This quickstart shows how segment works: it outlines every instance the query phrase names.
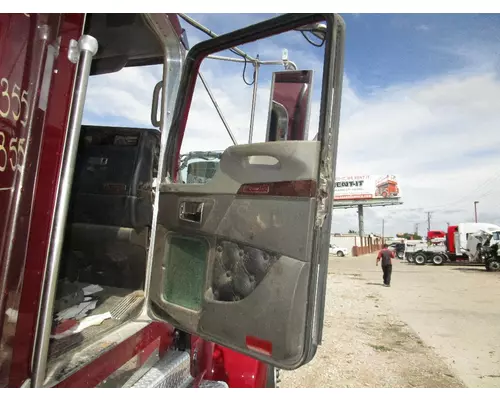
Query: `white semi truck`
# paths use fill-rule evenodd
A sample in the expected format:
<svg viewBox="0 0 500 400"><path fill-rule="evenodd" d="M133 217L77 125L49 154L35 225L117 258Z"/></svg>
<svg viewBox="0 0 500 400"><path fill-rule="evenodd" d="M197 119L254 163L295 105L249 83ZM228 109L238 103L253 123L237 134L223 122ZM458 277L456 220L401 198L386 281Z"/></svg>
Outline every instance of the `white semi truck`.
<svg viewBox="0 0 500 400"><path fill-rule="evenodd" d="M488 270L495 270L496 264L492 262L491 247L500 243L500 226L488 223L461 223L454 226L449 226L445 238L437 238L427 243L417 243L408 245L404 256L409 262L413 262L420 266L431 262L435 265L440 265L446 263L454 263L469 264L486 263L487 259L491 261L492 265L487 267ZM500 263L498 263L499 268L500 270Z"/></svg>

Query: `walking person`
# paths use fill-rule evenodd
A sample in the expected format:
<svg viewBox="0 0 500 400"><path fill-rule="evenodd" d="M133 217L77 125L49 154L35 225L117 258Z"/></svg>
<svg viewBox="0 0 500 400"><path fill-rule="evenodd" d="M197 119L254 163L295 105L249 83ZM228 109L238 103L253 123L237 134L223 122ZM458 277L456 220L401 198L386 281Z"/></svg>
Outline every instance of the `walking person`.
<svg viewBox="0 0 500 400"><path fill-rule="evenodd" d="M379 251L376 262L377 267L380 260L383 272L383 278L384 286L390 287L391 278L392 272L392 261L390 260L394 258L394 253L388 249L388 245L384 243L383 249Z"/></svg>

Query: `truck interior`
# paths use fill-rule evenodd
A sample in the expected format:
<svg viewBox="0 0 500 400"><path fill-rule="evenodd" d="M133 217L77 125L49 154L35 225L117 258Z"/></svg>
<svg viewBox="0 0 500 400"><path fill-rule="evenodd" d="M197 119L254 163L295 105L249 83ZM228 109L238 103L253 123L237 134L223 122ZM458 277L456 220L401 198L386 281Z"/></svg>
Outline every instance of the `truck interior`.
<svg viewBox="0 0 500 400"><path fill-rule="evenodd" d="M257 78L253 84L253 94L250 118L249 146L231 146L222 153L203 155L194 164L187 163L185 180L178 176L184 160L180 155L183 134L190 117L191 96L199 76L232 141L237 144L203 78L195 57L229 61L218 53L235 51L233 33L197 45L186 59L178 91L189 96L179 96L172 113L167 112L173 93L163 94L162 123L156 118L160 83L149 82L153 96L146 120L151 123L138 126L115 126L108 122L81 126L57 285L46 375L58 382L82 365L82 351L135 318L143 311L147 292L149 316L191 332L202 332L207 339L280 367L296 368L312 358L321 336L322 314L314 309L322 306L328 249L321 254L319 250L330 233L322 225L333 199L326 195L333 184L331 177L335 163L326 149L333 149L338 132L343 52L343 25L333 16L328 16L332 29L318 28L321 14L291 14L281 18L292 27L286 32L272 20L236 31L249 42L272 36L269 32L303 34L307 30L331 44L318 51L328 69L323 75L318 105L318 132L324 132L312 141L307 140L311 94L311 76L306 72L305 89L294 94L301 100L288 104L287 114L296 116L301 127L283 127L294 134L286 144L274 142L280 136L268 130L281 124L269 121L261 142L252 141L253 120L255 113ZM92 62L91 76L119 73L123 68L163 67L168 91L171 65L163 65L168 41L173 39L181 55L188 47L182 36L178 19L161 14L170 32L168 40L159 22L138 14L95 14L87 16L85 32L98 40L99 49ZM165 147L165 160L160 168L160 124L169 133ZM283 60L266 62L288 70L291 64L295 75L304 73L283 56ZM248 316L256 313L267 321L259 327ZM271 93L264 119L273 118ZM294 232L293 243L282 239L282 232ZM207 185L186 185L189 176ZM238 50L243 58L230 61L247 64L248 55ZM333 45L338 32L342 44L337 48ZM255 70L265 62L251 59ZM129 85L126 79L118 79L119 85ZM152 214L155 202L158 206L157 216Z"/></svg>
<svg viewBox="0 0 500 400"><path fill-rule="evenodd" d="M148 242L150 237L153 208L153 180L158 171L160 132L152 122L149 127L82 125L69 209L53 314L52 333L49 348L48 373L54 380L59 380L69 373L68 364L83 349L124 323L139 315L144 301L144 284ZM163 64L164 56L162 41L139 14L88 14L86 22L85 33L95 37L99 44L99 49L92 62L89 84L91 87L93 77L120 72L124 68L139 68ZM222 151L190 155L189 160L180 158L180 183L205 183L212 178L218 168ZM87 320L95 317L95 324L73 332L83 318ZM278 129L277 116L274 111L271 115L271 132ZM181 43L186 47L185 40L181 35ZM288 117L285 122L285 131L288 123Z"/></svg>
<svg viewBox="0 0 500 400"><path fill-rule="evenodd" d="M49 349L49 370L56 366L61 369L52 373L65 375L64 360L68 360L80 349L131 318L139 311L144 299L144 285L148 240L151 226L153 201L152 191L153 177L157 175L160 138L160 131L154 128L82 125L67 222L55 304L53 312L52 338ZM99 43L99 50L92 63L91 75L111 74L125 67L137 67L163 63L163 49L160 41L139 14L89 14L87 18L85 32L95 37ZM101 322L72 334L72 326L88 316L96 316Z"/></svg>

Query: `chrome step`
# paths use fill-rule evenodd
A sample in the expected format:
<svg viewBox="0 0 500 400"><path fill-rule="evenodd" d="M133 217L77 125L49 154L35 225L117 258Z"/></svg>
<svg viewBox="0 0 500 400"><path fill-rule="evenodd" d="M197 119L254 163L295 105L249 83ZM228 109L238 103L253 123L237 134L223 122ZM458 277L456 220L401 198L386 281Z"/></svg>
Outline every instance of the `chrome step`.
<svg viewBox="0 0 500 400"><path fill-rule="evenodd" d="M228 387L227 383L220 381L214 381L204 380L200 382L199 388L228 388Z"/></svg>
<svg viewBox="0 0 500 400"><path fill-rule="evenodd" d="M133 385L132 388L188 388L193 387L194 380L190 373L190 356L189 352L170 351L160 360ZM225 382L217 381L202 380L198 388L229 388Z"/></svg>
<svg viewBox="0 0 500 400"><path fill-rule="evenodd" d="M193 379L190 374L190 356L188 352L170 351L145 374L139 380L132 388L178 388L189 387Z"/></svg>

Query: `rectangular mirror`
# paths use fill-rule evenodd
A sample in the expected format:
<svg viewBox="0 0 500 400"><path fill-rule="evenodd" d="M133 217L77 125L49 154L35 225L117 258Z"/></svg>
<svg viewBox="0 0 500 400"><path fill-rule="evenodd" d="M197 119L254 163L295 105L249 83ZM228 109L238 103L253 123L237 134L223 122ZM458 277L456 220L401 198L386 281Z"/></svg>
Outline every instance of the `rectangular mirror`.
<svg viewBox="0 0 500 400"><path fill-rule="evenodd" d="M311 70L286 71L274 72L271 87L271 96L268 119L266 141L293 140L307 140L308 136L310 106L313 90L312 91L313 71Z"/></svg>
<svg viewBox="0 0 500 400"><path fill-rule="evenodd" d="M158 200L149 250L147 297L148 314L153 319L167 322L181 329L281 368L294 369L310 361L320 340L328 257L330 232L343 69L344 23L339 16L332 14L287 14L196 44L186 56L167 143L161 148L159 176ZM303 37L303 27L326 21L322 48L314 47L323 71L317 98L319 111L313 129L319 135L316 141L266 141L267 107L256 110L265 118L255 124L255 136L262 142L239 145L217 140L224 127L213 121L205 106L209 103L204 92L197 94L202 85L200 72L220 82L217 93L228 96L219 104L230 109L228 123L235 119L238 130L239 115L251 115L251 102L242 97L252 93L246 80L241 91L236 88L241 82L241 70L249 66L235 63L223 68L210 66L237 46L248 46L247 54L268 43L272 45L280 41L294 40L304 46L311 46ZM308 90L298 90L295 103L300 105L300 115L290 129L296 136L286 136L291 139L305 138L307 107L303 108L310 98L312 71L298 71L286 77L300 76ZM238 74L236 80L229 79L231 68ZM217 148L226 149L214 156L210 151ZM237 131L234 136L241 137L246 133ZM189 155L180 159L180 153ZM167 171L167 180L161 173Z"/></svg>

